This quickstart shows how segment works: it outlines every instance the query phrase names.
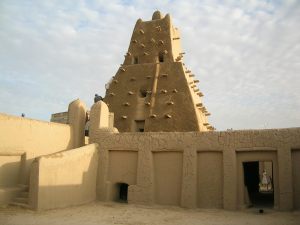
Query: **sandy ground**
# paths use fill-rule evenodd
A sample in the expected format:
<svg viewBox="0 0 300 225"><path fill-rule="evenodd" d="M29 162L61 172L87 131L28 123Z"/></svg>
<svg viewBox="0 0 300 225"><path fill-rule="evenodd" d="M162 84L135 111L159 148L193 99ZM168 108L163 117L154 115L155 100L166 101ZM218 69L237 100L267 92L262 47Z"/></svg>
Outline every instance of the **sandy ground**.
<svg viewBox="0 0 300 225"><path fill-rule="evenodd" d="M54 210L50 210L42 212L37 212L13 206L9 206L6 208L0 208L0 225L36 225L34 224L58 225L73 224L71 225L88 224L190 224L203 224L207 225L214 224L261 224L265 225L288 224L300 224L300 211L288 212L274 212L271 210L265 210L263 214L258 213L259 209L251 208L241 212L231 212L222 210L202 209L184 209L179 207L155 205L151 206L131 205L124 203L119 203L111 202L107 203L101 202L92 202L92 203L80 206L77 206Z"/></svg>

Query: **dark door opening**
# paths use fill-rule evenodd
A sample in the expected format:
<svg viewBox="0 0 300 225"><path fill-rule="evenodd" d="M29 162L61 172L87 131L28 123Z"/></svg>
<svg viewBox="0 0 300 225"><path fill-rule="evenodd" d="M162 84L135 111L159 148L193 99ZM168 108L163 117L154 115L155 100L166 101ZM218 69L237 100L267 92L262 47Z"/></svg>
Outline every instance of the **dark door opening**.
<svg viewBox="0 0 300 225"><path fill-rule="evenodd" d="M244 183L248 190L249 196L251 202L253 207L268 208L273 208L274 204L274 194L273 190L271 191L260 191L260 187L262 178L259 171L259 161L255 161L257 162L245 162L243 163L244 173Z"/></svg>
<svg viewBox="0 0 300 225"><path fill-rule="evenodd" d="M119 196L120 200L125 201L127 202L128 188L129 185L125 183L121 183L120 186L120 194Z"/></svg>

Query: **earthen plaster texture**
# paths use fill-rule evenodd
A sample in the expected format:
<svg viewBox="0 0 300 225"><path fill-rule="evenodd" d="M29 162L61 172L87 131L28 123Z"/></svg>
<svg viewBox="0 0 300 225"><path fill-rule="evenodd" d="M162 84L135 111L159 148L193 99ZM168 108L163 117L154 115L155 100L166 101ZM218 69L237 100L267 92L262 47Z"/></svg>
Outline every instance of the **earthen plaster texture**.
<svg viewBox="0 0 300 225"><path fill-rule="evenodd" d="M274 198L275 202L274 209L285 211L293 210L291 149L300 149L300 128L260 130L248 130L213 132L167 132L119 133L103 127L92 135L92 142L99 143L100 154L99 159L99 170L97 194L97 198L102 201L110 201L108 194L112 191L113 178L107 176L109 169L109 153L115 151L114 157L117 157L118 152L127 151L137 152L137 175L136 184L129 185L128 202L138 204L161 204L178 205L189 208L199 207L204 208L222 208L228 210L240 210L246 205L243 184L242 161L272 161L274 166L274 177L275 187ZM92 116L91 120L97 124L100 120ZM119 177L124 175L128 172L120 170ZM170 201L167 193L171 193L174 199ZM294 179L298 180L299 172L295 172ZM299 192L299 187L295 187L294 192ZM176 166L176 172L170 171ZM171 172L163 175L167 169ZM173 186L169 186L169 179ZM163 156L160 161L159 154ZM217 178L212 180L211 176ZM118 167L118 163L113 166ZM180 191L175 190L178 187Z"/></svg>

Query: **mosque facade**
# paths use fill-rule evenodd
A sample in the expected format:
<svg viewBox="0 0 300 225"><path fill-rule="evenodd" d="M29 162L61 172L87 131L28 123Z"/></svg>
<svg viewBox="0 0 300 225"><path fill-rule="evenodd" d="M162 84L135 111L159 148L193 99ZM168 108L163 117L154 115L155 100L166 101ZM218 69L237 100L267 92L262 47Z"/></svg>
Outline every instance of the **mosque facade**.
<svg viewBox="0 0 300 225"><path fill-rule="evenodd" d="M206 121L209 114L200 100L203 95L196 86L197 81L184 64L179 31L173 27L169 13L164 17L156 10L151 21L137 21L124 62L115 75L103 101L99 101L90 108L90 130L89 143L85 144L84 130L87 108L80 98L70 103L66 124L40 121L22 117L0 114L0 138L0 205L15 204L35 210L45 210L83 204L94 201L121 201L131 204L154 205L152 204L179 206L186 208L200 208L221 209L233 211L242 210L257 203L251 200L251 193L259 193L263 169L267 169L268 175L272 175L271 208L275 210L290 211L300 209L300 128L251 130L217 131Z"/></svg>

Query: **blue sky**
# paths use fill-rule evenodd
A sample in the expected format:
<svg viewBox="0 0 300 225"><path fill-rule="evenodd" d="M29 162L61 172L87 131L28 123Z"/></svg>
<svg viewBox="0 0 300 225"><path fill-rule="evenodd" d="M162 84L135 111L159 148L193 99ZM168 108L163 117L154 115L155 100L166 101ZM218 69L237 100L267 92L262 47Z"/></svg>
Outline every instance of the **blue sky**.
<svg viewBox="0 0 300 225"><path fill-rule="evenodd" d="M170 1L146 0L124 1L35 1L1 0L0 5L0 113L4 113L19 116L24 112L28 118L49 121L52 113L67 111L70 102L79 98L90 108L93 103L94 94L105 95L104 85L117 71L127 51L134 26L139 17L144 21L151 20L153 12L158 8L163 15L170 13L175 27L180 29L182 48L185 53L184 62L200 82L197 86L204 95L202 101L212 115L208 118L209 122L219 130L234 129L261 129L263 124L268 124L267 128L300 127L300 102L299 98L300 74L300 1L287 0L283 1L243 0L206 1L182 0Z"/></svg>

